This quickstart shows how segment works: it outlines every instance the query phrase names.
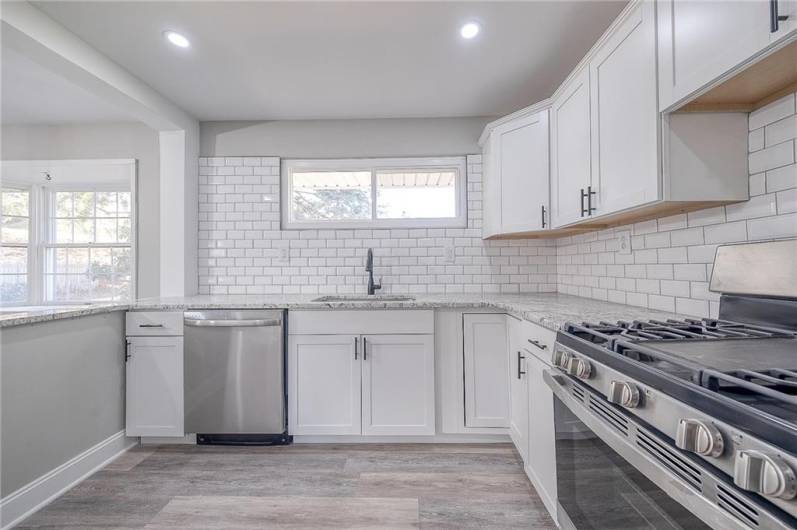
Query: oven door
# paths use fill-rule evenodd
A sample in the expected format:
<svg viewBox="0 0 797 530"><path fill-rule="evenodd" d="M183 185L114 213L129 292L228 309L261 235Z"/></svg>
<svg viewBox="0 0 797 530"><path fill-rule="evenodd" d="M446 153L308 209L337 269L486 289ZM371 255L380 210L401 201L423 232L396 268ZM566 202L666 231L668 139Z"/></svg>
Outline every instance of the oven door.
<svg viewBox="0 0 797 530"><path fill-rule="evenodd" d="M629 415L575 380L556 371L545 371L544 378L553 391L556 441L556 461L559 523L563 529L703 529L707 528L746 529L751 527L718 508L716 504L702 494L705 488L716 488L715 478L699 465L699 461L684 455L669 442L639 424Z"/></svg>

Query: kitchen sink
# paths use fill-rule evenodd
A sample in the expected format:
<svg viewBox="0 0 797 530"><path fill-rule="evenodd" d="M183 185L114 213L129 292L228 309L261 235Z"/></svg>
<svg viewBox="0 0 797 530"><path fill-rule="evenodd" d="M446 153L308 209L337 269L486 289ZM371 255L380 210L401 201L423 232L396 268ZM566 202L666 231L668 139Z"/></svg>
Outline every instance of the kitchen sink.
<svg viewBox="0 0 797 530"><path fill-rule="evenodd" d="M415 297L402 295L331 295L327 296L324 296L314 299L313 302L367 302L371 301L380 302L386 302L409 301L415 300Z"/></svg>

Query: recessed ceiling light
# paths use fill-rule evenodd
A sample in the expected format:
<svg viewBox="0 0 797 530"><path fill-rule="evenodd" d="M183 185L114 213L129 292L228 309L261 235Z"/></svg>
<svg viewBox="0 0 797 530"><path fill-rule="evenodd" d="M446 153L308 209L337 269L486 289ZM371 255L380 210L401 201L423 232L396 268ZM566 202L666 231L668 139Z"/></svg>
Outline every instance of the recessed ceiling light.
<svg viewBox="0 0 797 530"><path fill-rule="evenodd" d="M475 37L479 33L480 29L480 25L475 22L468 22L461 27L460 32L461 36L466 39L471 39Z"/></svg>
<svg viewBox="0 0 797 530"><path fill-rule="evenodd" d="M190 41L183 35L174 31L168 30L164 32L165 38L174 45L182 48L186 48L190 46Z"/></svg>

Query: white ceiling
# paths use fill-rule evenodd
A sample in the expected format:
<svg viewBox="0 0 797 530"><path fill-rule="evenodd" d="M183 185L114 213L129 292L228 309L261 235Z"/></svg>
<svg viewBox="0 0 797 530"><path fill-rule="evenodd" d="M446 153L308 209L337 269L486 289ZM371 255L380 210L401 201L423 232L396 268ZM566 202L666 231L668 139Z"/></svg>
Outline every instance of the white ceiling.
<svg viewBox="0 0 797 530"><path fill-rule="evenodd" d="M0 59L0 119L3 124L46 124L116 122L130 122L132 118L115 107L36 63L3 43Z"/></svg>
<svg viewBox="0 0 797 530"><path fill-rule="evenodd" d="M587 1L531 2L35 2L36 6L202 121L227 120L424 117L489 116L505 114L549 96L624 6L626 1ZM166 28L187 34L193 45L187 51L168 44L161 36ZM463 22L476 19L484 26L480 35L472 41L462 40L457 32Z"/></svg>

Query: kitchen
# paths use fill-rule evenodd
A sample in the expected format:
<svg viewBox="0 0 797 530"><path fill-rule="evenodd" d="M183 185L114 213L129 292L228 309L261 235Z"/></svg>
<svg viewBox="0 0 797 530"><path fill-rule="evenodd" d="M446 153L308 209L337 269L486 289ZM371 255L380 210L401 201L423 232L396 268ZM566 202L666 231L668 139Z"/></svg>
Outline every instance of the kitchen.
<svg viewBox="0 0 797 530"><path fill-rule="evenodd" d="M1 527L249 528L264 527L629 528L794 528L797 511L797 159L797 1L700 2L689 0L641 0L629 2L147 2L3 2L2 7L2 198L0 515Z"/></svg>

